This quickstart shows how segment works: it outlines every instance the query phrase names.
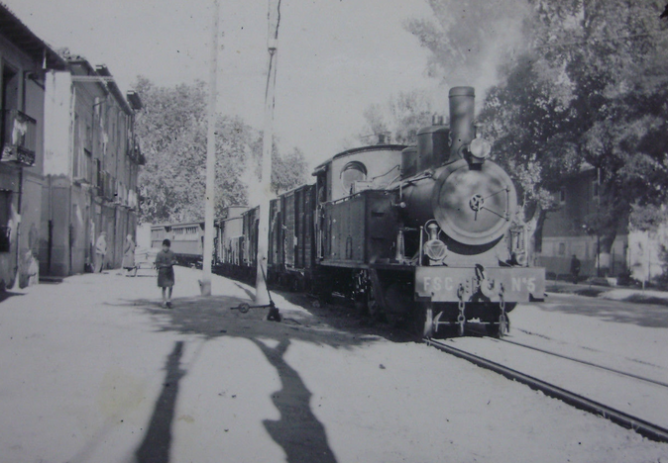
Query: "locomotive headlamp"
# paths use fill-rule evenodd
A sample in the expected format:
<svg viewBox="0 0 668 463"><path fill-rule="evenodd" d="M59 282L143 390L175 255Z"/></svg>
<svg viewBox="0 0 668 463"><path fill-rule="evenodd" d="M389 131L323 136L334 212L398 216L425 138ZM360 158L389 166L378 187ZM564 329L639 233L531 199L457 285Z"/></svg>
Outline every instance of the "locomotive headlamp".
<svg viewBox="0 0 668 463"><path fill-rule="evenodd" d="M473 156L479 160L483 160L488 158L490 154L491 150L491 144L486 140L482 138L476 138L470 142L469 151Z"/></svg>
<svg viewBox="0 0 668 463"><path fill-rule="evenodd" d="M447 255L447 248L445 244L438 237L438 226L433 222L427 225L427 229L429 234L429 239L424 245L424 251L427 256L433 261L443 261Z"/></svg>
<svg viewBox="0 0 668 463"><path fill-rule="evenodd" d="M437 239L438 240L431 240L427 241L424 245L424 251L427 256L433 261L443 261L447 255L447 249L446 245L442 241Z"/></svg>

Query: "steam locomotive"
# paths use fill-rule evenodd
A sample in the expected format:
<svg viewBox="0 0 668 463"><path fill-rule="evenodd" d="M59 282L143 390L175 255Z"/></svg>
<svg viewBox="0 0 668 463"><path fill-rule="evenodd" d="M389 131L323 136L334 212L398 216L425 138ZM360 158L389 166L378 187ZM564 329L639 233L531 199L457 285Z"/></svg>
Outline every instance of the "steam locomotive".
<svg viewBox="0 0 668 463"><path fill-rule="evenodd" d="M268 280L315 293L325 300L337 293L354 301L359 310L371 316L408 321L425 337L440 335L463 335L471 322L484 326L489 335L502 336L509 331L508 313L519 303L543 299L545 287L545 269L520 265L510 252L507 233L517 207L517 193L509 175L490 158L491 145L476 133L474 121L474 88L454 87L449 91L450 125L436 124L418 131L418 146L384 144L351 149L338 154L315 169L316 184L302 186L271 201L268 264ZM217 222L216 253L213 266L221 273L249 279L255 276L258 214L256 209L238 210Z"/></svg>

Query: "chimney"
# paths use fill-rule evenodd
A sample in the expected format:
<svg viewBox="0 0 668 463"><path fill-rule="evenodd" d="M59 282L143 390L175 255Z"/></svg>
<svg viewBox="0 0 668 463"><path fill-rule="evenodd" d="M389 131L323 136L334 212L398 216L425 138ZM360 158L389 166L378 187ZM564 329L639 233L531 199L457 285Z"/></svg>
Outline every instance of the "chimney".
<svg viewBox="0 0 668 463"><path fill-rule="evenodd" d="M475 93L473 87L452 87L449 92L450 126L451 141L450 152L450 161L463 158L462 148L470 143L475 137L474 115Z"/></svg>

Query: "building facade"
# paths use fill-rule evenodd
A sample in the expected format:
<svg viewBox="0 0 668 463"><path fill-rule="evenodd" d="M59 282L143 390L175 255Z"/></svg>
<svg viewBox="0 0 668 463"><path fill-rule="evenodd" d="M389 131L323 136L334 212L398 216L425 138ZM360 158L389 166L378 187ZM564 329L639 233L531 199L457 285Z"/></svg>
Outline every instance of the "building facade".
<svg viewBox="0 0 668 463"><path fill-rule="evenodd" d="M628 228L625 223L619 228L609 254L597 256L601 237L587 227L587 217L596 212L599 204L599 184L597 171L593 166L587 165L579 173L566 179L557 195L558 206L556 210L548 212L542 226L537 230L536 249L536 265L544 266L550 277L569 274L572 256L576 255L581 262L581 276L607 275L615 277L628 270Z"/></svg>
<svg viewBox="0 0 668 463"><path fill-rule="evenodd" d="M6 7L0 3L0 145L2 155L0 159L0 290L17 286L24 287L37 281L42 199L44 155L45 103L45 74L51 70L64 70L67 64L60 56L33 33Z"/></svg>
<svg viewBox="0 0 668 463"><path fill-rule="evenodd" d="M40 249L40 270L43 274L62 276L89 271L94 267L96 240L106 231L106 254L102 268L118 268L121 264L126 235L136 236L138 204L137 175L143 160L134 131L135 112L142 107L137 95L130 91L125 97L120 91L108 69L104 66L93 67L86 59L76 56L68 56L66 71L54 70L48 72L45 79L46 102L44 111L46 120L44 172Z"/></svg>

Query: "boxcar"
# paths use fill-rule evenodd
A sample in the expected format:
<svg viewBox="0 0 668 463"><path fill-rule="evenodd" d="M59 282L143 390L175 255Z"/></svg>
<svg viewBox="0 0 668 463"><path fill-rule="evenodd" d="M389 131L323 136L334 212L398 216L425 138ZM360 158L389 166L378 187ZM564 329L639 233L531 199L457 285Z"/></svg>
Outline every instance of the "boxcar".
<svg viewBox="0 0 668 463"><path fill-rule="evenodd" d="M308 289L312 285L315 267L315 215L316 193L315 185L305 185L287 192L271 202L270 207L269 266L269 279L298 290Z"/></svg>
<svg viewBox="0 0 668 463"><path fill-rule="evenodd" d="M249 208L245 206L232 206L225 209L221 217L218 222L215 251L214 264L214 270L217 274L234 277L241 277L239 270L244 259L244 250L245 242L243 234L243 215Z"/></svg>

